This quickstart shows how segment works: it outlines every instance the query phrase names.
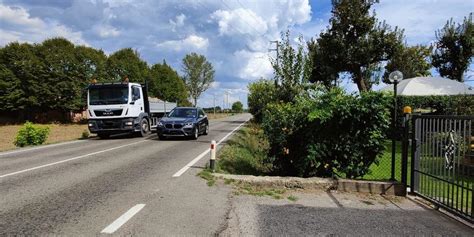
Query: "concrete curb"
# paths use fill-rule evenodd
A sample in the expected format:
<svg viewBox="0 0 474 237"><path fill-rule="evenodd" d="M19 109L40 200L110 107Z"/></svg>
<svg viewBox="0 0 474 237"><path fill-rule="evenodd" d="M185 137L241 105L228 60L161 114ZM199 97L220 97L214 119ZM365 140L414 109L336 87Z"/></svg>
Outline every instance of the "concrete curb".
<svg viewBox="0 0 474 237"><path fill-rule="evenodd" d="M346 192L353 192L377 194L404 196L406 195L406 190L403 185L397 182L366 181L362 180L338 179L313 177L309 178L290 177L268 176L236 175L228 174L214 173L212 176L223 179L230 179L260 187L277 188L318 189L326 191L329 190L336 190Z"/></svg>

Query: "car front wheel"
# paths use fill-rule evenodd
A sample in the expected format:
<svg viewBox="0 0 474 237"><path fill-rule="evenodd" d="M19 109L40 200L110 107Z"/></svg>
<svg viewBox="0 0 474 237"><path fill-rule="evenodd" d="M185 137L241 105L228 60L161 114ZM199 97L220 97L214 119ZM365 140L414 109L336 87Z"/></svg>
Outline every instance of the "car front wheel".
<svg viewBox="0 0 474 237"><path fill-rule="evenodd" d="M196 126L194 129L192 137L193 141L194 140L198 139L199 135L199 128Z"/></svg>

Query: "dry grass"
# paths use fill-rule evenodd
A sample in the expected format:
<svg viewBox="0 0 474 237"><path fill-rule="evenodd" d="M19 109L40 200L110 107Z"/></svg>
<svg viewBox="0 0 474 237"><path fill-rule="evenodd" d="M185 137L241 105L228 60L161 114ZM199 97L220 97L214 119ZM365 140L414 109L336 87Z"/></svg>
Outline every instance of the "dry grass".
<svg viewBox="0 0 474 237"><path fill-rule="evenodd" d="M48 124L42 126L47 126L51 129L46 142L48 144L61 142L66 141L75 140L81 138L83 131L88 129L87 125L77 124ZM16 148L13 142L19 129L23 126L21 125L5 125L0 127L0 151L8 150Z"/></svg>
<svg viewBox="0 0 474 237"><path fill-rule="evenodd" d="M212 120L217 119L219 119L234 115L236 114L230 113L217 113L215 114L211 112L212 113L207 113L208 119Z"/></svg>

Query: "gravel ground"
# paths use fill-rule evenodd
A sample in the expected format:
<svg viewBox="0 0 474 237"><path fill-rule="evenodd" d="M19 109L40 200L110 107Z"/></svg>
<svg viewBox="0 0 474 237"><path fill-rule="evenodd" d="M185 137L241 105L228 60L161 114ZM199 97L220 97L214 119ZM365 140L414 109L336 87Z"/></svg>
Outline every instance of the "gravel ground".
<svg viewBox="0 0 474 237"><path fill-rule="evenodd" d="M297 197L296 202L285 199L276 200L270 197L260 197L245 195L238 195L233 197L228 219L227 228L220 233L223 236L325 236L329 235L342 236L464 236L474 236L474 230L462 224L451 219L436 211L428 209L406 198L396 197L386 197L378 195L370 195L355 193L351 193L315 191L293 192L290 194Z"/></svg>

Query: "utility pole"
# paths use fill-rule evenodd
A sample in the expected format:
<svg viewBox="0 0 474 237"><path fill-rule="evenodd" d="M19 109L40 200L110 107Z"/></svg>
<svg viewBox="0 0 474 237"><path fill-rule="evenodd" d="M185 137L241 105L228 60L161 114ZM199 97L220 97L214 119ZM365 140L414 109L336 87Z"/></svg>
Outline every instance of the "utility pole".
<svg viewBox="0 0 474 237"><path fill-rule="evenodd" d="M279 41L275 40L277 41L270 41L271 44L275 44L276 46L276 48L272 48L268 49L269 52L274 51L276 51L276 58L277 68L279 68ZM275 82L275 84L278 85L278 80L276 77Z"/></svg>
<svg viewBox="0 0 474 237"><path fill-rule="evenodd" d="M214 118L216 114L216 97L214 93L213 96L213 106Z"/></svg>
<svg viewBox="0 0 474 237"><path fill-rule="evenodd" d="M229 98L228 100L229 92L227 91L225 91L225 95L226 105L227 109L229 106Z"/></svg>

